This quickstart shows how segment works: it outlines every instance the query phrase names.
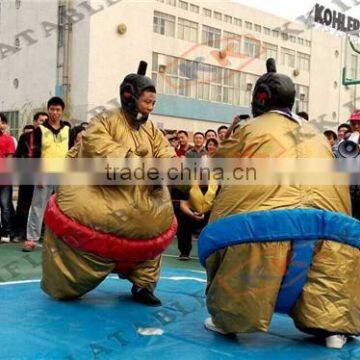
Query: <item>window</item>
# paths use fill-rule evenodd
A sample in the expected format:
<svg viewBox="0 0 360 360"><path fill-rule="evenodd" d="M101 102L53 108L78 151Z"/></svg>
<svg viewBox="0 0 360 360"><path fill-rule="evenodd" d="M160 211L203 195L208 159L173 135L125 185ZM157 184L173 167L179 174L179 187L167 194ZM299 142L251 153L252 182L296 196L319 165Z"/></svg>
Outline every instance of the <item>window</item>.
<svg viewBox="0 0 360 360"><path fill-rule="evenodd" d="M281 34L282 40L287 41L288 41L289 37L288 33L282 32Z"/></svg>
<svg viewBox="0 0 360 360"><path fill-rule="evenodd" d="M308 54L298 53L298 64L299 70L311 71L310 70L310 57Z"/></svg>
<svg viewBox="0 0 360 360"><path fill-rule="evenodd" d="M214 18L218 20L222 20L222 14L219 12L214 11Z"/></svg>
<svg viewBox="0 0 360 360"><path fill-rule="evenodd" d="M252 30L252 23L247 21L245 23L245 28L249 30Z"/></svg>
<svg viewBox="0 0 360 360"><path fill-rule="evenodd" d="M228 23L232 24L232 20L233 20L232 16L226 15L224 16L224 20L227 24Z"/></svg>
<svg viewBox="0 0 360 360"><path fill-rule="evenodd" d="M188 10L188 3L184 1L179 0L179 7L184 10Z"/></svg>
<svg viewBox="0 0 360 360"><path fill-rule="evenodd" d="M9 112L4 112L4 113L8 120L8 127L10 134L16 138L18 138L19 134L19 111L7 111Z"/></svg>
<svg viewBox="0 0 360 360"><path fill-rule="evenodd" d="M176 0L166 0L166 3L169 5L176 7Z"/></svg>
<svg viewBox="0 0 360 360"><path fill-rule="evenodd" d="M197 79L197 92L196 96L198 99L205 100L210 100L210 81L211 65L204 64L200 63L198 68Z"/></svg>
<svg viewBox="0 0 360 360"><path fill-rule="evenodd" d="M18 50L20 47L20 41L19 37L15 37L15 46Z"/></svg>
<svg viewBox="0 0 360 360"><path fill-rule="evenodd" d="M248 106L251 104L252 94L253 89L258 78L258 76L250 74L244 73L242 73L241 83L240 90L240 104L243 105Z"/></svg>
<svg viewBox="0 0 360 360"><path fill-rule="evenodd" d="M184 40L192 42L198 42L198 24L195 22L190 21L185 19L179 18L178 21L178 38Z"/></svg>
<svg viewBox="0 0 360 360"><path fill-rule="evenodd" d="M204 15L208 17L211 17L212 15L212 11L208 9L204 8L203 11Z"/></svg>
<svg viewBox="0 0 360 360"><path fill-rule="evenodd" d="M224 31L224 40L226 47L231 54L237 55L241 54L241 36L239 35Z"/></svg>
<svg viewBox="0 0 360 360"><path fill-rule="evenodd" d="M210 96L211 101L220 102L222 101L222 79L223 81L222 69L221 67L213 66L211 66L211 76L210 80L211 84L210 91L211 95Z"/></svg>
<svg viewBox="0 0 360 360"><path fill-rule="evenodd" d="M298 112L303 111L308 112L309 104L309 88L305 86L299 85L296 84L295 87L296 91L295 106L295 111Z"/></svg>
<svg viewBox="0 0 360 360"><path fill-rule="evenodd" d="M306 44L307 47L311 47L311 41L306 40L305 44Z"/></svg>
<svg viewBox="0 0 360 360"><path fill-rule="evenodd" d="M294 68L295 66L295 51L289 49L283 48L281 50L281 64L289 67Z"/></svg>
<svg viewBox="0 0 360 360"><path fill-rule="evenodd" d="M154 13L153 26L153 31L156 33L167 36L172 37L174 37L175 33L175 17L170 15L155 11Z"/></svg>
<svg viewBox="0 0 360 360"><path fill-rule="evenodd" d="M234 23L236 26L240 26L241 28L242 24L242 20L237 18L234 18Z"/></svg>
<svg viewBox="0 0 360 360"><path fill-rule="evenodd" d="M204 25L203 24L202 37L202 41L205 45L219 49L220 49L220 44L221 30Z"/></svg>
<svg viewBox="0 0 360 360"><path fill-rule="evenodd" d="M199 6L192 4L190 4L190 11L195 13L199 13Z"/></svg>
<svg viewBox="0 0 360 360"><path fill-rule="evenodd" d="M298 44L300 45L304 45L304 39L302 38L298 38Z"/></svg>
<svg viewBox="0 0 360 360"><path fill-rule="evenodd" d="M15 5L16 9L20 9L21 5L21 0L16 0L15 3Z"/></svg>
<svg viewBox="0 0 360 360"><path fill-rule="evenodd" d="M278 30L272 30L272 36L275 38L279 38L279 34L280 34Z"/></svg>
<svg viewBox="0 0 360 360"><path fill-rule="evenodd" d="M211 101L237 105L249 106L251 99L253 89L258 78L258 76L237 71L230 69L181 58L177 58L157 53L153 53L152 68L152 78L155 82L159 93L177 96L183 96L206 101ZM308 88L300 89L301 93L306 92L301 98L301 105L304 109L307 105L307 94Z"/></svg>
<svg viewBox="0 0 360 360"><path fill-rule="evenodd" d="M250 56L248 57L258 58L260 54L260 41L256 40L251 38L245 37L244 44L244 51L245 55Z"/></svg>
<svg viewBox="0 0 360 360"><path fill-rule="evenodd" d="M264 27L264 34L267 35L271 35L271 29L266 27Z"/></svg>
<svg viewBox="0 0 360 360"><path fill-rule="evenodd" d="M228 69L224 69L223 79L223 83L222 102L225 103L233 104L235 103L234 94L234 79L236 75L237 75L235 71Z"/></svg>
<svg viewBox="0 0 360 360"><path fill-rule="evenodd" d="M262 54L262 58L265 60L269 58L274 58L276 62L277 58L278 50L278 48L276 45L264 42L263 45Z"/></svg>
<svg viewBox="0 0 360 360"><path fill-rule="evenodd" d="M296 43L296 37L291 35L289 37L290 42L295 43Z"/></svg>
<svg viewBox="0 0 360 360"><path fill-rule="evenodd" d="M261 33L262 27L260 25L256 24L254 26L255 31Z"/></svg>

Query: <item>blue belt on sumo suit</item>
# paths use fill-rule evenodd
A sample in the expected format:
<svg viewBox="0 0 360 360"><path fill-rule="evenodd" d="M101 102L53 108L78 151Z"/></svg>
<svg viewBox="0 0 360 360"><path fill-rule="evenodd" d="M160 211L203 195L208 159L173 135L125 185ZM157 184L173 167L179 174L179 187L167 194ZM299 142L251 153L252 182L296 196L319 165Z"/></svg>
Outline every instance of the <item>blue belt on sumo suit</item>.
<svg viewBox="0 0 360 360"><path fill-rule="evenodd" d="M278 296L275 311L279 313L288 313L295 304L307 279L307 274L312 262L313 252L317 239L330 240L346 244L360 249L360 221L340 213L316 209L287 209L285 210L272 210L238 214L219 219L207 226L202 232L198 241L200 262L204 266L207 258L215 252L230 246L246 243L292 241L292 254Z"/></svg>

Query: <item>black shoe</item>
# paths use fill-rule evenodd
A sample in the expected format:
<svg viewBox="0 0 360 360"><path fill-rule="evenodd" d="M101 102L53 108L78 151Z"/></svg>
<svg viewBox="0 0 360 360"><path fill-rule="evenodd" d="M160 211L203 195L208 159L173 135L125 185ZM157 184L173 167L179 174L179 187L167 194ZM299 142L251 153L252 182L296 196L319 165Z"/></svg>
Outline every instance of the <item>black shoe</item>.
<svg viewBox="0 0 360 360"><path fill-rule="evenodd" d="M162 304L160 300L150 291L148 289L139 287L135 285L134 284L131 291L133 296L133 300L136 302L143 303L141 304L152 306L161 306Z"/></svg>

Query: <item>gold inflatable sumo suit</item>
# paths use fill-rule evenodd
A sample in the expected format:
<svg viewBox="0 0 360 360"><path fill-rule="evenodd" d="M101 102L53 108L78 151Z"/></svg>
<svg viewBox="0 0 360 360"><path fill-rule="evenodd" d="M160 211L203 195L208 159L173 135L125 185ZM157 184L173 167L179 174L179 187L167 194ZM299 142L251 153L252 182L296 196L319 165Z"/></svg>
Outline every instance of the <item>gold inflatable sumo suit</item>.
<svg viewBox="0 0 360 360"><path fill-rule="evenodd" d="M160 271L161 253L169 244L176 232L176 225L170 195L167 188L138 185L120 186L97 186L60 186L55 198L51 199L45 217L47 227L43 248L43 275L41 285L43 290L56 299L67 299L79 297L97 286L110 272L115 272L138 286L153 290L159 278ZM167 158L176 156L174 150L164 138L161 132L148 120L136 130L131 124L131 120L122 109L106 112L96 117L91 121L81 144L70 152L69 156L81 158Z"/></svg>
<svg viewBox="0 0 360 360"><path fill-rule="evenodd" d="M199 240L199 254L201 262L206 267L208 278L207 293L207 306L212 318L204 323L209 330L219 329L226 333L267 331L274 312L287 313L292 317L297 327L303 331L328 338L344 335L356 335L360 333L360 222L350 217L351 209L348 185L306 185L294 184L223 186L214 204L208 226L203 231ZM216 156L221 158L284 159L332 159L333 155L325 137L308 122L291 113L295 98L295 86L289 77L277 73L273 58L267 62L268 72L259 78L255 86L252 103L253 118L241 126L232 137L222 143ZM332 344L328 347L340 348L343 344Z"/></svg>
<svg viewBox="0 0 360 360"><path fill-rule="evenodd" d="M204 259L208 275L207 298L207 305L215 325L229 333L267 331L274 311L278 295L292 250L292 238L287 241L260 242L236 244L219 249ZM360 330L360 254L359 248L323 238L317 241L307 279L300 296L290 313L299 329L312 333L327 332L345 334L358 334ZM290 158L332 158L332 154L325 138L308 123L304 121L302 126L282 115L270 112L249 121L230 139L222 143L217 156L224 158L262 158L267 157ZM285 209L321 209L350 215L351 211L348 187L343 186L245 185L243 186L223 186L215 202L210 219L210 223L236 215ZM210 232L202 234L204 243L212 240ZM355 230L360 237L360 223ZM235 229L228 227L229 234ZM279 153L279 148L284 149Z"/></svg>

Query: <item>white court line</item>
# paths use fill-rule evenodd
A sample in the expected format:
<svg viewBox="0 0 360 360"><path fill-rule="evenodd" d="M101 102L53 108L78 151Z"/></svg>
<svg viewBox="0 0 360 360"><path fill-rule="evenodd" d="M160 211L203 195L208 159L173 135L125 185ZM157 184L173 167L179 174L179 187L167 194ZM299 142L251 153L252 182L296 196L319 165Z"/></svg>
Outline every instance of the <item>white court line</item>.
<svg viewBox="0 0 360 360"><path fill-rule="evenodd" d="M28 283L38 283L42 280L39 279L37 280L29 280L15 281L0 283L0 286L13 285L23 284Z"/></svg>
<svg viewBox="0 0 360 360"><path fill-rule="evenodd" d="M161 277L161 279L168 280L179 281L190 280L204 283L208 282L205 279L193 277L181 276L171 276L169 277Z"/></svg>
<svg viewBox="0 0 360 360"><path fill-rule="evenodd" d="M196 277L186 276L162 276L161 275L160 280L165 280L180 281L191 280L204 283L208 282L206 280L206 279ZM118 280L119 278L119 277L115 275L111 275L106 278L110 279L114 279Z"/></svg>
<svg viewBox="0 0 360 360"><path fill-rule="evenodd" d="M196 273L205 274L206 274L206 271L200 270L187 270L187 271Z"/></svg>
<svg viewBox="0 0 360 360"><path fill-rule="evenodd" d="M181 281L190 280L191 280L199 282L203 282L206 283L206 280L201 278L195 277L179 276L175 276L163 277L163 276L159 278L165 280ZM38 283L42 280L38 279L36 280L26 280L16 281L6 282L0 283L0 286L15 285L25 284L30 283ZM106 278L115 279L119 279L119 277L115 275L111 275ZM197 273L206 273L202 271L191 270L187 270Z"/></svg>

